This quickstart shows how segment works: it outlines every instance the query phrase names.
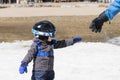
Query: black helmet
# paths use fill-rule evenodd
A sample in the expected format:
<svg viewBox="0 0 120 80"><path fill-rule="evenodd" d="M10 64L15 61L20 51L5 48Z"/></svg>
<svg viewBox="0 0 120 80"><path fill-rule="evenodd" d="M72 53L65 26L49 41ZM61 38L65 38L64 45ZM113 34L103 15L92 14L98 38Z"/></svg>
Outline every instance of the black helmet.
<svg viewBox="0 0 120 80"><path fill-rule="evenodd" d="M39 36L52 37L54 38L55 37L55 33L56 31L55 27L51 22L46 20L42 20L42 21L36 23L33 27L32 32L35 36Z"/></svg>

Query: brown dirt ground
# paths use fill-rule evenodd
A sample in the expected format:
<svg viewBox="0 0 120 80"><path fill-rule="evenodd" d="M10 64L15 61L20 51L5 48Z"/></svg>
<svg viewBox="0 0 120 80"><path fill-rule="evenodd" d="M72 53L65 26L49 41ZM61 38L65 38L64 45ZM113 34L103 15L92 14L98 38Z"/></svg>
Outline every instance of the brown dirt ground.
<svg viewBox="0 0 120 80"><path fill-rule="evenodd" d="M120 36L120 24L119 19L120 21L120 15L117 15L114 20L113 19L110 25L108 22L104 24L104 26L101 33L95 33L91 32L90 28L89 30L89 25L92 20L93 19L97 16L50 16L34 17L0 17L0 42L5 41L23 40L31 40L33 38L33 34L31 33L31 29L33 25L37 22L41 20L45 20L46 19L52 21L55 25L57 29L56 39L64 39L72 37L76 35L79 35L83 37L83 41L87 42L96 41L94 42L101 41L106 41L107 39L115 37Z"/></svg>

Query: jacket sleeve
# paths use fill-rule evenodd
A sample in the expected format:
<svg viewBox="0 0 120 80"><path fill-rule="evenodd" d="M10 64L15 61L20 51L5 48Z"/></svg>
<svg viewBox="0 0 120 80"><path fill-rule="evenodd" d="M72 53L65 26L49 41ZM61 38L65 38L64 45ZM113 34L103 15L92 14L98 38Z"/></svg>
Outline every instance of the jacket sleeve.
<svg viewBox="0 0 120 80"><path fill-rule="evenodd" d="M111 2L111 4L105 11L105 13L110 20L112 20L120 11L120 0L114 0L112 4Z"/></svg>
<svg viewBox="0 0 120 80"><path fill-rule="evenodd" d="M34 43L30 46L32 47L28 50L28 52L22 61L22 62L26 62L27 64L32 61L33 57L34 59L35 54L37 51L37 45L38 44Z"/></svg>
<svg viewBox="0 0 120 80"><path fill-rule="evenodd" d="M61 40L57 40L59 41L55 40L54 45L54 49L67 47L68 46L73 45L73 39L71 38L72 39Z"/></svg>

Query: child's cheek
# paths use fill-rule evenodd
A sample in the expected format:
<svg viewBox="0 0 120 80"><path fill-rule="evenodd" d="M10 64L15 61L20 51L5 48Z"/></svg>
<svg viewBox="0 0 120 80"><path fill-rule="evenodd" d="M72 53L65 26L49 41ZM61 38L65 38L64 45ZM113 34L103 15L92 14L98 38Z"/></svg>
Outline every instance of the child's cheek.
<svg viewBox="0 0 120 80"><path fill-rule="evenodd" d="M50 43L52 40L52 38L49 37L48 40Z"/></svg>

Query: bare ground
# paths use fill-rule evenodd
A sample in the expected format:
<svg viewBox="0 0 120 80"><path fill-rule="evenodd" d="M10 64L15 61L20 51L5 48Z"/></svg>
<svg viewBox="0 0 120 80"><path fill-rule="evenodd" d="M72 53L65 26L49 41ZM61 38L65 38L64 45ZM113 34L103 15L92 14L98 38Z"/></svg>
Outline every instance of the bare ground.
<svg viewBox="0 0 120 80"><path fill-rule="evenodd" d="M92 20L100 13L106 8L106 5L92 4L85 4L87 3L81 4L82 3L77 4L77 6L77 8L75 3L73 3L75 6L71 5L72 4L63 5L62 3L62 7L56 8L50 7L46 8L48 7L26 8L1 8L0 11L0 42L5 41L24 40L30 40L33 38L33 34L31 33L31 29L33 25L37 22L41 20L48 20L52 21L55 25L57 29L56 39L64 39L72 37L76 35L79 35L83 37L83 41L102 41L106 41L107 39L115 37L120 36L120 15L118 15L112 20L112 24L105 23L103 29L101 33L93 33L89 28L89 26ZM72 8L70 7L72 6Z"/></svg>
<svg viewBox="0 0 120 80"><path fill-rule="evenodd" d="M52 21L55 25L57 29L57 31L56 38L59 39L64 39L72 37L76 35L79 35L83 37L83 41L105 41L107 39L112 38L118 36L120 36L120 24L119 19L120 21L120 16L118 15L112 22L111 24L105 23L103 29L101 33L96 33L98 34L91 32L90 28L89 30L89 25L92 19L96 17L97 16L50 16L34 17L14 17L0 18L0 41L6 41L23 40L29 40L33 38L33 36L31 32L31 29L33 25L37 22L41 20L45 20L46 19Z"/></svg>

